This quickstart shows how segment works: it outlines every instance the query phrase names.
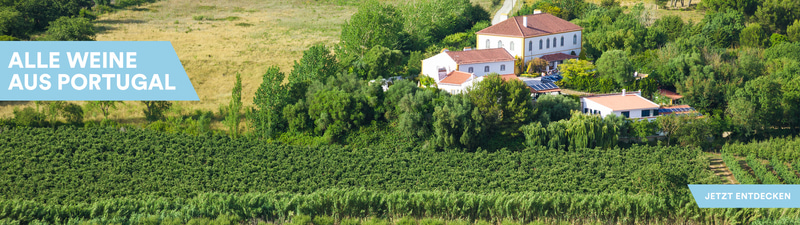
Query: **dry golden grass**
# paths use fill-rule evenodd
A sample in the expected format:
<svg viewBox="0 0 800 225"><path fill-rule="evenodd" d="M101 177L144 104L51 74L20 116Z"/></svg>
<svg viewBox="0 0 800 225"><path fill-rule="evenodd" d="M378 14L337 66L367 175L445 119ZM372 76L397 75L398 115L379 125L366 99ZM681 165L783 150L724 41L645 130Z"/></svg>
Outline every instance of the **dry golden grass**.
<svg viewBox="0 0 800 225"><path fill-rule="evenodd" d="M243 88L243 101L246 107L250 107L255 92L261 82L261 76L268 66L279 66L288 76L294 61L302 58L302 52L314 43L323 43L330 46L337 43L342 24L357 10L358 5L347 1L230 0L164 0L156 3L103 15L95 23L98 32L96 41L170 41L182 63L200 99L196 102L177 102L174 106L185 112L203 110L217 111L221 105L228 104L236 73L241 73ZM144 121L142 110L144 106L139 102L127 102L113 112L110 118L123 122L139 123ZM15 107L34 106L30 101L0 104L0 117L10 117ZM491 0L472 0L488 9L492 9ZM403 0L383 0L388 3L398 5L407 2ZM101 115L90 115L86 119L100 119Z"/></svg>
<svg viewBox="0 0 800 225"><path fill-rule="evenodd" d="M676 15L682 18L685 22L692 21L695 23L699 21L703 18L705 14L703 11L695 10L669 9L671 10L661 9L655 9L657 8L653 1L654 0L617 0L621 6L633 6L640 3L644 3L645 7L649 8L654 10L654 17L659 18L663 16L672 15ZM600 4L603 0L585 0L591 3ZM698 4L702 1L700 0L692 0L691 2L693 5ZM687 0L683 1L687 4L690 2ZM680 6L680 2L677 2L678 6Z"/></svg>

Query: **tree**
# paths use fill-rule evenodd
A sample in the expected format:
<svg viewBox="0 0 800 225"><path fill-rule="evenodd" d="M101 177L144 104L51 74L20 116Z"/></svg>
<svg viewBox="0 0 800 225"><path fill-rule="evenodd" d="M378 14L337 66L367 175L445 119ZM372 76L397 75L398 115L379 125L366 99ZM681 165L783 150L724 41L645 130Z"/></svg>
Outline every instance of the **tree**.
<svg viewBox="0 0 800 225"><path fill-rule="evenodd" d="M536 119L542 123L542 124L547 125L551 121L557 121L565 119L570 119L572 111L580 109L580 103L576 100L564 95L545 95L537 98L535 105L537 114Z"/></svg>
<svg viewBox="0 0 800 225"><path fill-rule="evenodd" d="M743 135L748 136L758 135L765 136L763 132L774 126L779 126L783 116L783 110L781 107L782 96L781 91L781 85L774 77L766 76L762 76L746 83L744 88L737 90L733 96L730 96L730 104L727 112L731 117L733 124L740 128Z"/></svg>
<svg viewBox="0 0 800 225"><path fill-rule="evenodd" d="M788 40L787 36L781 34L773 33L770 37L769 41L771 46L777 45L784 42L788 42Z"/></svg>
<svg viewBox="0 0 800 225"><path fill-rule="evenodd" d="M693 68L689 77L681 84L677 84L677 89L683 96L682 101L705 113L710 113L715 111L713 110L721 110L725 108L726 101L725 96L725 85L723 81L717 80L717 76L716 73L720 71L715 69L711 66Z"/></svg>
<svg viewBox="0 0 800 225"><path fill-rule="evenodd" d="M796 20L800 19L800 1L790 0L764 0L755 13L756 20L763 26L774 32L778 32L781 33Z"/></svg>
<svg viewBox="0 0 800 225"><path fill-rule="evenodd" d="M580 60L570 59L565 63L559 65L559 70L563 77L562 83L570 83L570 80L577 79L581 77L593 77L594 75L595 65L590 62L585 60Z"/></svg>
<svg viewBox="0 0 800 225"><path fill-rule="evenodd" d="M620 50L611 50L604 53L597 62L597 70L601 77L604 77L608 79L613 79L619 85L624 85L633 80L633 68L632 63L628 57L626 53Z"/></svg>
<svg viewBox="0 0 800 225"><path fill-rule="evenodd" d="M526 139L525 145L530 148L537 146L543 146L547 144L548 135L547 134L547 127L543 126L540 122L533 122L520 128L522 131Z"/></svg>
<svg viewBox="0 0 800 225"><path fill-rule="evenodd" d="M291 100L296 101L305 97L309 85L315 81L326 81L329 77L333 77L339 69L335 56L331 55L331 50L323 44L319 43L313 45L303 52L303 56L299 62L295 61L292 71L288 79L288 88L291 93Z"/></svg>
<svg viewBox="0 0 800 225"><path fill-rule="evenodd" d="M166 101L141 101L146 107L143 112L147 121L152 122L165 119L164 112L172 106L172 102Z"/></svg>
<svg viewBox="0 0 800 225"><path fill-rule="evenodd" d="M632 136L635 137L639 138L641 142L647 142L647 141L646 137L657 134L656 133L656 131L658 127L657 123L653 122L651 122L645 119L640 119L642 120L636 120L631 123L632 132Z"/></svg>
<svg viewBox="0 0 800 225"><path fill-rule="evenodd" d="M27 37L27 34L30 30L31 23L25 20L23 16L19 11L12 7L4 7L0 6L0 35L8 35L18 37Z"/></svg>
<svg viewBox="0 0 800 225"><path fill-rule="evenodd" d="M364 122L366 118L363 108L367 107L364 103L359 101L351 94L337 88L329 88L315 93L314 97L309 102L309 116L314 121L315 127L315 132L322 135L328 142L336 142L346 132L354 128Z"/></svg>
<svg viewBox="0 0 800 225"><path fill-rule="evenodd" d="M482 129L480 125L481 115L477 109L474 109L468 98L462 95L453 95L445 98L442 105L436 107L433 113L433 128L434 134L432 140L433 145L440 147L445 147L460 146L468 148L473 148L477 145Z"/></svg>
<svg viewBox="0 0 800 225"><path fill-rule="evenodd" d="M92 24L90 20L86 18L78 17L74 18L62 17L50 23L50 24L46 32L46 39L60 41L87 41L94 40L95 32Z"/></svg>
<svg viewBox="0 0 800 225"><path fill-rule="evenodd" d="M504 92L508 95L503 97L504 102L503 115L503 126L504 134L509 134L512 136L519 134L519 127L529 122L535 113L535 109L533 108L530 90L526 84L520 80L516 79L512 79L503 83Z"/></svg>
<svg viewBox="0 0 800 225"><path fill-rule="evenodd" d="M741 12L730 9L719 12L706 14L703 21L702 33L707 37L708 37L712 44L718 47L727 48L735 45L738 41L742 29L744 29L744 17Z"/></svg>
<svg viewBox="0 0 800 225"><path fill-rule="evenodd" d="M795 42L799 42L800 40L800 20L795 20L792 24L791 26L787 27L787 36L789 40L790 41Z"/></svg>
<svg viewBox="0 0 800 225"><path fill-rule="evenodd" d="M744 14L749 16L754 14L761 2L757 0L704 0L700 3L706 8L716 12L720 12L725 11L729 9L736 10Z"/></svg>
<svg viewBox="0 0 800 225"><path fill-rule="evenodd" d="M364 56L361 60L356 62L353 66L358 70L358 74L362 79L371 80L381 77L392 77L401 75L403 62L403 56L402 52L398 50L394 50L381 46L373 46Z"/></svg>
<svg viewBox="0 0 800 225"><path fill-rule="evenodd" d="M237 138L239 135L240 113L243 104L241 99L242 95L242 88L241 77L239 73L236 73L235 83L231 94L231 100L228 106L228 114L226 117L226 125L228 125L229 130L231 138Z"/></svg>
<svg viewBox="0 0 800 225"><path fill-rule="evenodd" d="M666 37L667 41L673 41L682 35L684 29L685 24L682 18L678 16L674 15L667 15L669 16L664 16L655 21L653 25L650 29L654 29L658 28L663 30Z"/></svg>
<svg viewBox="0 0 800 225"><path fill-rule="evenodd" d="M255 108L252 111L249 118L255 130L256 135L266 137L273 137L283 130L283 122L282 113L285 106L290 95L288 88L282 85L285 76L277 66L270 66L262 77L262 82L256 92L253 100Z"/></svg>
<svg viewBox="0 0 800 225"><path fill-rule="evenodd" d="M413 81L407 80L398 80L400 81L395 81L393 85L389 86L389 89L386 91L384 100L383 102L385 110L386 108L385 118L390 121L396 119L400 110L399 108L399 104L403 98L404 98L408 95L414 95L419 89Z"/></svg>
<svg viewBox="0 0 800 225"><path fill-rule="evenodd" d="M86 106L90 109L99 109L103 115L104 119L108 119L108 115L110 115L111 108L112 109L116 109L116 105L117 103L121 103L123 101L90 101Z"/></svg>
<svg viewBox="0 0 800 225"><path fill-rule="evenodd" d="M393 6L382 4L374 0L366 2L360 6L357 12L343 25L340 37L340 41L336 49L337 57L342 65L349 66L355 61L362 57L371 49L375 46L382 46L389 49L403 49L402 43L403 29L402 17Z"/></svg>
<svg viewBox="0 0 800 225"><path fill-rule="evenodd" d="M31 23L32 29L37 30L44 30L51 22L63 17L74 17L80 15L80 9L94 7L94 3L90 0L17 0L14 6L21 14L23 18Z"/></svg>
<svg viewBox="0 0 800 225"><path fill-rule="evenodd" d="M656 122L661 131L665 134L667 141L667 145L670 145L671 139L677 132L680 128L681 122L681 118L673 113L669 115L664 115L656 117Z"/></svg>
<svg viewBox="0 0 800 225"><path fill-rule="evenodd" d="M524 58L523 58L516 56L515 55L514 66L514 74L518 76L524 72L526 68L525 67Z"/></svg>
<svg viewBox="0 0 800 225"><path fill-rule="evenodd" d="M61 109L61 116L64 117L67 122L67 123L74 124L81 124L83 123L84 113L83 109L81 106L74 103L65 103Z"/></svg>
<svg viewBox="0 0 800 225"><path fill-rule="evenodd" d="M519 126L523 125L530 119L534 112L530 98L530 93L525 84L518 80L513 80L506 82L496 74L490 74L481 81L474 84L467 93L468 97L483 117L482 127L484 127L490 132L499 132L505 134L516 135L519 131Z"/></svg>
<svg viewBox="0 0 800 225"><path fill-rule="evenodd" d="M393 112L396 114L396 119L392 120L396 125L398 133L407 135L414 138L428 138L433 132L433 114L437 105L434 105L435 99L443 98L441 92L437 89L426 89L418 91L406 93L397 103Z"/></svg>
<svg viewBox="0 0 800 225"><path fill-rule="evenodd" d="M540 58L534 58L528 62L528 65L526 71L527 74L538 74L545 71L548 64L549 63L545 60Z"/></svg>
<svg viewBox="0 0 800 225"><path fill-rule="evenodd" d="M408 34L411 41L408 46L410 50L423 50L433 44L440 43L449 47L466 47L473 46L476 39L473 32L466 32L479 21L490 20L490 15L481 7L477 5L473 5L469 0L433 0L429 1L410 1L406 6L399 8L403 10L402 15L404 20L403 29ZM464 45L462 44L474 43L470 45Z"/></svg>
<svg viewBox="0 0 800 225"><path fill-rule="evenodd" d="M763 47L767 39L765 32L760 24L756 23L753 23L746 26L740 33L739 42L741 46L752 47Z"/></svg>

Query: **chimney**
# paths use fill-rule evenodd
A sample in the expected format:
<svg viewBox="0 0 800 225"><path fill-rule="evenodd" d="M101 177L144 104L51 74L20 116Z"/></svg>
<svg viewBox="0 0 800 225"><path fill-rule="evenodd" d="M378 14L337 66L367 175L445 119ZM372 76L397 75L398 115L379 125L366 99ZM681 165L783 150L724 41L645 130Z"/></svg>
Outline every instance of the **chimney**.
<svg viewBox="0 0 800 225"><path fill-rule="evenodd" d="M625 96L626 94L626 90L624 89L622 89L622 96Z"/></svg>
<svg viewBox="0 0 800 225"><path fill-rule="evenodd" d="M528 27L528 23L527 16L523 16L523 23L524 27Z"/></svg>
<svg viewBox="0 0 800 225"><path fill-rule="evenodd" d="M465 47L464 46L463 51L468 51L472 50L471 47Z"/></svg>
<svg viewBox="0 0 800 225"><path fill-rule="evenodd" d="M534 14L540 14L543 12L540 10L534 10Z"/></svg>

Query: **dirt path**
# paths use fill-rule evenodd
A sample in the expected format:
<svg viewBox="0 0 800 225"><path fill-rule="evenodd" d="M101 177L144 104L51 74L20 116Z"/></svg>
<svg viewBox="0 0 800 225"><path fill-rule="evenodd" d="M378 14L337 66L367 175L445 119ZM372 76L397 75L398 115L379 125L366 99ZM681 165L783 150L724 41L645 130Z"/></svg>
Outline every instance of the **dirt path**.
<svg viewBox="0 0 800 225"><path fill-rule="evenodd" d="M515 4L517 0L504 0L503 6L496 12L492 20L492 25L499 23L505 20L509 17L508 13L509 14Z"/></svg>
<svg viewBox="0 0 800 225"><path fill-rule="evenodd" d="M709 153L710 168L714 173L716 175L722 178L728 182L726 183L733 184L738 184L738 183L733 176L728 168L723 161L722 162L721 155L718 153Z"/></svg>

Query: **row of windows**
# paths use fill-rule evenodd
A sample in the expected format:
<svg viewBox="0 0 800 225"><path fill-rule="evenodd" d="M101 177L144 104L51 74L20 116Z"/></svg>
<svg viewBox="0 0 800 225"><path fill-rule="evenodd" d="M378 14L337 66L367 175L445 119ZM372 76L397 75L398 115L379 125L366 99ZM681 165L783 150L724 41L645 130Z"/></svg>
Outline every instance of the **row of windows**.
<svg viewBox="0 0 800 225"><path fill-rule="evenodd" d="M509 50L513 51L515 50L515 46L513 40L509 45ZM552 45L553 47L557 47L557 40L554 36L552 40ZM577 45L577 35L576 33L573 37L573 45ZM499 48L503 48L504 46L502 40L499 40L497 46ZM486 49L491 48L490 41L488 38L486 41ZM565 40L563 36L562 36L560 40L560 46L564 46ZM550 48L550 38L546 39L546 48ZM529 41L529 45L528 51L532 51L533 42ZM539 40L539 49L543 49L543 40Z"/></svg>
<svg viewBox="0 0 800 225"><path fill-rule="evenodd" d="M584 108L584 113L589 114L600 114L600 111L596 110L593 110L588 108ZM651 115L651 110L642 110L641 113L641 117L650 117ZM630 117L630 111L624 111L620 113L623 117L628 118ZM654 116L658 116L658 110L652 110L653 117Z"/></svg>
<svg viewBox="0 0 800 225"><path fill-rule="evenodd" d="M489 66L485 66L484 68L484 72L488 72L490 71L490 67ZM506 67L505 65L500 65L500 71L505 71ZM469 67L468 70L469 73L473 73L474 71L473 67Z"/></svg>

